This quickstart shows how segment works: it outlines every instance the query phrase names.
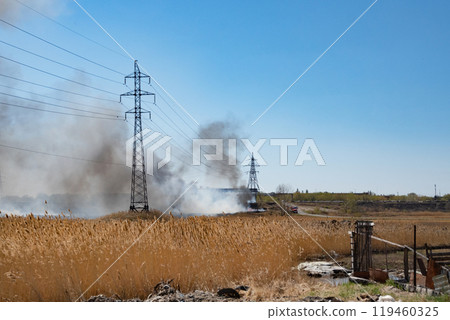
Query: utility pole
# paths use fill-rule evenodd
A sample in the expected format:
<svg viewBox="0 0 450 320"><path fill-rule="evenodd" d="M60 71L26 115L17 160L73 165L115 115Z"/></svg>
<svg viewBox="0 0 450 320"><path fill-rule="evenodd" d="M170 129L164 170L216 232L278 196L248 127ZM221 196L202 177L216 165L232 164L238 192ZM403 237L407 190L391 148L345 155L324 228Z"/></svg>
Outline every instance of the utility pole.
<svg viewBox="0 0 450 320"><path fill-rule="evenodd" d="M256 167L259 166L256 161L252 152L249 175L248 185L247 187L251 194L251 199L249 203L250 207L252 208L256 208L257 206L256 197L259 190L259 186L258 182L257 175Z"/></svg>
<svg viewBox="0 0 450 320"><path fill-rule="evenodd" d="M145 162L142 129L142 122L141 117L142 113L149 113L151 112L141 108L141 95L153 95L154 99L156 94L141 90L141 79L148 78L150 84L150 76L140 71L137 59L134 62L134 72L124 78L124 83L126 84L127 79L134 79L134 90L128 92L120 95L120 99L123 96L135 96L135 107L125 113L125 118L128 113L134 113L134 125L132 171L131 193L130 210L136 212L145 211L149 210L147 187Z"/></svg>

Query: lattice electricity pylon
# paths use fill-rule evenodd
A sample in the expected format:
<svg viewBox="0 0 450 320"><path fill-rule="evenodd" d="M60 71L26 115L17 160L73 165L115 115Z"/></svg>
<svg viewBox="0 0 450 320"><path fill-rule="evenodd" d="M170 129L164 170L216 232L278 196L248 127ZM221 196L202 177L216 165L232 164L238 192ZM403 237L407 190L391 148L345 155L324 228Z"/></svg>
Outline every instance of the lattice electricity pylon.
<svg viewBox="0 0 450 320"><path fill-rule="evenodd" d="M252 154L251 161L249 166L250 166L249 176L248 185L247 187L251 194L251 197L250 204L255 204L256 202L256 196L259 191L259 186L257 176L257 175L256 167L260 166L257 163L255 158L254 157L253 152Z"/></svg>
<svg viewBox="0 0 450 320"><path fill-rule="evenodd" d="M125 113L125 118L128 113L134 113L134 125L132 171L131 193L130 210L133 211L148 211L149 208L148 199L145 162L142 129L142 124L141 117L142 113L149 113L151 112L141 108L141 95L153 95L155 101L155 95L156 94L141 90L141 78L148 78L150 84L150 76L141 72L140 71L137 60L134 60L134 73L131 74L125 77L124 83L126 84L126 80L132 78L134 79L134 90L120 95L120 99L124 96L135 96L135 107Z"/></svg>

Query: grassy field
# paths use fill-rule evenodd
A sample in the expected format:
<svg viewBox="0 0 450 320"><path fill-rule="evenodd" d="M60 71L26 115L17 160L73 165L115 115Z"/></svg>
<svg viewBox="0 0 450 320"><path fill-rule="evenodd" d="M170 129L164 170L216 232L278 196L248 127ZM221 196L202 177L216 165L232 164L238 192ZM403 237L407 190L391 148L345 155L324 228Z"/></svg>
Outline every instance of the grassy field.
<svg viewBox="0 0 450 320"><path fill-rule="evenodd" d="M36 217L32 216L0 218L0 301L74 301L139 237L143 237L86 293L85 298L101 293L109 296L117 295L124 299L137 297L144 298L151 292L155 284L162 280L174 279L173 284L184 292L197 289L210 290L241 284L251 285L254 300L274 300L283 296L304 295L315 291L324 292L323 284L315 284L291 269L299 263L311 257L324 256L323 250L307 235L309 234L329 252L333 251L342 257L350 253L350 243L348 232L354 228L351 219L342 220L308 217L294 217L301 227L285 216L238 217L240 216L175 218L169 216L156 222L155 214L138 219L123 219L124 215L116 214L106 219L90 220ZM422 246L426 242L434 244L450 243L450 222L447 218L437 222L410 220L375 221L375 235L402 244L412 245L412 225L417 223L418 244ZM374 243L375 247L383 248L382 244Z"/></svg>

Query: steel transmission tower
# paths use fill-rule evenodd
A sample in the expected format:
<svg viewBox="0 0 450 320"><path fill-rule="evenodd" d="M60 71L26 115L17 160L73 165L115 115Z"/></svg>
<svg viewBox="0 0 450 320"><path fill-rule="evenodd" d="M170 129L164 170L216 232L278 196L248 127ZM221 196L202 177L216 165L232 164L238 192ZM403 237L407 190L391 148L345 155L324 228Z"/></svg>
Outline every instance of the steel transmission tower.
<svg viewBox="0 0 450 320"><path fill-rule="evenodd" d="M140 71L137 59L134 62L134 72L125 77L124 83L126 84L127 79L134 79L134 90L128 92L120 96L135 96L135 107L125 113L125 118L128 113L134 113L134 133L132 167L131 197L130 206L130 211L148 211L149 208L148 199L145 162L142 129L142 125L141 114L150 112L141 108L141 95L152 95L155 100L155 95L156 94L141 90L141 79L148 78L150 84L150 76Z"/></svg>
<svg viewBox="0 0 450 320"><path fill-rule="evenodd" d="M248 185L247 187L251 194L250 207L255 208L256 206L256 197L259 190L259 186L258 182L257 175L256 167L259 166L256 161L252 152L249 175Z"/></svg>

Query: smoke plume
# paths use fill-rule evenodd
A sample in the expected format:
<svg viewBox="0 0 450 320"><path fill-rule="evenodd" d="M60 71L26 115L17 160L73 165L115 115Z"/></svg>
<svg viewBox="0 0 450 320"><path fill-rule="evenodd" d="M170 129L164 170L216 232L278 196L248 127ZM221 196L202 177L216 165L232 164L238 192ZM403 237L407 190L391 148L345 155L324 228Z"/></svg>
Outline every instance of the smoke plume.
<svg viewBox="0 0 450 320"><path fill-rule="evenodd" d="M125 141L129 135L125 122L114 120L103 120L54 114L18 108L6 104L13 104L42 109L51 109L42 104L25 101L0 94L0 144L4 145L0 150L0 173L2 177L2 209L8 208L5 195L12 196L37 196L41 194L66 194L64 205L60 198L56 207L68 209L83 206L76 195L85 194L113 194L126 192L129 185L130 169L120 164L125 163ZM20 78L20 70L0 60L0 68L3 73ZM95 201L86 201L86 206L93 205L97 207L104 205L110 210L107 199L99 198ZM19 87L18 83L3 77L0 83L13 88ZM117 103L110 103L111 114L118 114L122 113ZM14 90L1 87L0 92L8 94L18 94ZM14 148L31 150L36 152L21 151ZM27 97L43 100L31 94ZM66 156L65 157L51 156L43 153ZM46 199L40 199L42 208ZM34 202L28 198L21 202ZM36 202L31 206L36 208Z"/></svg>
<svg viewBox="0 0 450 320"><path fill-rule="evenodd" d="M241 181L241 172L237 157L239 150L234 151L230 150L229 143L230 139L236 141L236 149L238 146L237 141L239 137L239 126L236 121L216 121L200 128L199 135L200 139L219 139L223 141L223 156L222 160L207 161L205 164L205 168L208 175L209 180L218 183L225 183L234 188L240 187ZM204 153L216 153L215 147L211 146L204 147ZM235 163L235 165L230 165L230 163Z"/></svg>
<svg viewBox="0 0 450 320"><path fill-rule="evenodd" d="M194 168L192 164L193 159L185 156L182 162L172 158L174 162L154 172L154 176L149 178L149 194L151 206L163 211L182 193L186 190L192 181L187 176L198 177L201 185L195 184L174 206L174 213L212 214L236 212L245 210L247 198L244 191L236 189L242 185L242 175L239 164L230 166L229 162L237 156L228 149L228 139L237 139L240 129L236 121L216 121L200 127L198 137L202 139L220 139L224 141L224 154L222 160L207 161L203 158L201 167ZM202 148L202 154L216 153L215 147L206 146Z"/></svg>
<svg viewBox="0 0 450 320"><path fill-rule="evenodd" d="M0 77L0 106L0 145L0 206L0 210L20 214L35 213L66 214L70 212L79 217L94 217L117 211L126 210L129 206L130 197L131 169L125 166L125 142L132 134L127 123L115 120L103 120L62 115L17 108L11 104L34 108L54 110L41 104L18 99L3 94L18 95L14 88L23 89L23 84L5 77ZM242 194L225 188L237 188L242 185L242 174L239 165L228 165L235 156L229 149L228 139L238 139L239 127L235 121L217 121L199 128L199 137L205 139L224 139L224 158L219 161L207 161L197 168L192 168L192 158L178 154L179 161L173 158L167 166L155 171L153 176L147 176L150 207L165 211L198 175L201 179L173 208L178 212L200 214L209 214L244 210ZM4 0L0 2L0 17L12 23L35 14L18 1ZM64 2L54 0L20 1L49 16L56 16L63 10ZM0 73L19 78L26 78L19 67L0 59ZM112 109L105 112L117 115L124 114L118 103L101 101L98 106ZM52 86L71 91L82 91L86 94L96 95L83 87L58 82ZM46 90L46 94L60 99L71 100L76 99L58 91ZM26 98L44 100L36 93L43 93L41 89L29 86L26 86L37 94L19 94ZM70 75L77 82L90 83L81 72ZM214 148L205 147L203 153L215 153ZM193 144L184 146L190 151Z"/></svg>

